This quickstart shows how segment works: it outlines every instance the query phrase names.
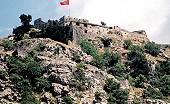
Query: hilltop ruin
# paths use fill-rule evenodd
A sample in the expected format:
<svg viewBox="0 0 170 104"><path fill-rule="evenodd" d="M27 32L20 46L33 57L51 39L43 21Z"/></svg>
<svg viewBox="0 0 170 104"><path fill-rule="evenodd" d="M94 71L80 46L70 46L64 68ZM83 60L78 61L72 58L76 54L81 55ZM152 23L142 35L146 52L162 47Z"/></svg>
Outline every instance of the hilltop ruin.
<svg viewBox="0 0 170 104"><path fill-rule="evenodd" d="M82 38L86 38L92 40L98 37L105 37L110 38L117 41L128 40L129 38L132 42L137 44L142 43L148 42L149 40L145 31L143 30L135 31L131 32L121 28L117 26L115 26L109 27L105 25L101 25L92 23L89 22L89 20L83 19L74 18L69 16L64 16L58 20L54 20L58 23L63 26L70 26L70 30L69 34L73 37L72 43L76 44ZM51 21L45 22L41 20L41 18L34 20L34 26L39 29L41 29L53 23Z"/></svg>

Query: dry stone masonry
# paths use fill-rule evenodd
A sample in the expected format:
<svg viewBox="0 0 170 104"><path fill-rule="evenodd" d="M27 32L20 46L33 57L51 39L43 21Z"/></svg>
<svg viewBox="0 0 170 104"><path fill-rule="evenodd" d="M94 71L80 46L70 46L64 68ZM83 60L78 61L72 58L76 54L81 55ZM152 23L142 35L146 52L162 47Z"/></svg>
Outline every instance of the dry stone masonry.
<svg viewBox="0 0 170 104"><path fill-rule="evenodd" d="M73 37L73 43L77 43L82 38L87 38L92 40L99 37L107 37L112 39L116 41L120 41L129 39L133 42L137 44L142 43L149 41L149 39L148 39L145 31L143 30L136 31L132 32L130 32L117 26L107 27L109 26L104 25L100 25L92 23L85 19L81 19L75 18L68 16L63 16L63 17L59 19L59 21L56 20L60 25L65 26L70 26L70 33ZM40 19L35 20L34 22L34 26L39 29L41 29L47 25L50 24L50 21L49 21L46 23L39 18Z"/></svg>

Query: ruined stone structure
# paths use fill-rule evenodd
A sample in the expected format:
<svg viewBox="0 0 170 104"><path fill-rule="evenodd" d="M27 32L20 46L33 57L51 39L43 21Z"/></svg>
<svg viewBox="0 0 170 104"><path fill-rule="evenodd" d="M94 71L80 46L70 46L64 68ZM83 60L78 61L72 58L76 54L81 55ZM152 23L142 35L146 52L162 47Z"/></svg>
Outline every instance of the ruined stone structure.
<svg viewBox="0 0 170 104"><path fill-rule="evenodd" d="M100 25L91 23L89 23L89 21L85 19L78 19L76 18L63 16L63 17L59 19L58 23L61 25L66 26L66 25L71 27L70 33L72 34L73 38L73 43L77 43L82 38L87 38L92 40L96 38L103 37L111 38L112 39L116 41L120 41L129 39L133 41L131 42L137 43L141 43L149 41L149 39L148 39L145 31L143 30L131 32L128 31L120 28L121 27L115 26L109 27L104 25ZM36 19L34 23L35 27L36 27L40 29L46 24L40 19ZM45 23L48 24L48 23L49 22Z"/></svg>

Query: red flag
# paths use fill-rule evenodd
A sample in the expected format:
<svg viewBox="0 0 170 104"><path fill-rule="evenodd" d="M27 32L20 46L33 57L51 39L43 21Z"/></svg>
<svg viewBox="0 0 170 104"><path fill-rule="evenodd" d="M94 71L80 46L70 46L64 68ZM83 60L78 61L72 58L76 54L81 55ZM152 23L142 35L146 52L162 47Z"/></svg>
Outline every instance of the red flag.
<svg viewBox="0 0 170 104"><path fill-rule="evenodd" d="M60 2L60 5L69 5L69 0L64 0Z"/></svg>

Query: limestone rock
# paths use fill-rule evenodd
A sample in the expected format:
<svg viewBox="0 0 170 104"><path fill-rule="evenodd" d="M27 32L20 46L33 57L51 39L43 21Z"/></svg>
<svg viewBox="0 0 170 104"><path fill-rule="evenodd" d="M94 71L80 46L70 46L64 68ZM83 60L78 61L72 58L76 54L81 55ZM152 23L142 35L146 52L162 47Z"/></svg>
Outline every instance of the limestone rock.
<svg viewBox="0 0 170 104"><path fill-rule="evenodd" d="M52 83L53 90L52 91L53 96L64 96L68 94L69 92L68 87L66 86L60 85L62 84Z"/></svg>
<svg viewBox="0 0 170 104"><path fill-rule="evenodd" d="M157 99L152 99L154 100L150 99L146 99L145 103L148 104L170 104L170 103L168 103L164 101Z"/></svg>

